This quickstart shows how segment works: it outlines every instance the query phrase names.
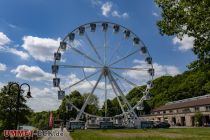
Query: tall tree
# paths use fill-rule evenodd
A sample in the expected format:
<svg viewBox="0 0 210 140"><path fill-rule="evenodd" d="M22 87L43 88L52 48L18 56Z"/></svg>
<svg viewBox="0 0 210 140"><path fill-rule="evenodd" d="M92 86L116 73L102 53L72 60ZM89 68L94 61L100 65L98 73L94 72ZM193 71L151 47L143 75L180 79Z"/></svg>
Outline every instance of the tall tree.
<svg viewBox="0 0 210 140"><path fill-rule="evenodd" d="M31 124L31 125L36 127L37 128L42 130L46 130L48 129L49 117L50 113L45 111L40 112L32 113L31 114L29 120L29 124Z"/></svg>
<svg viewBox="0 0 210 140"><path fill-rule="evenodd" d="M87 106L86 106L85 110L87 113L94 114L94 115L98 114L99 103L98 98L96 95L91 95ZM83 95L84 99L86 100L90 93L86 93L84 94Z"/></svg>
<svg viewBox="0 0 210 140"><path fill-rule="evenodd" d="M66 96L65 97L62 102L57 111L58 113L58 118L61 119L65 120L65 121L70 119L71 118L75 118L77 114L77 113L76 109L68 110L66 110L66 106L68 102L69 99L76 107L81 108L84 102L84 97L79 93L81 92L74 90L76 91L71 92L71 94Z"/></svg>
<svg viewBox="0 0 210 140"><path fill-rule="evenodd" d="M189 68L195 69L201 66L205 66L210 64L210 52L209 54L210 48L210 0L155 0L156 4L161 8L162 16L161 20L157 22L157 24L159 28L162 35L166 34L167 35L176 35L178 38L183 39L183 36L186 35L189 37L193 37L194 39L194 43L193 52L197 55L198 59L189 65Z"/></svg>
<svg viewBox="0 0 210 140"><path fill-rule="evenodd" d="M85 101L85 100L89 94L90 93L86 93L82 95L80 92L75 90L76 91L70 92L72 93L66 96L65 97L62 102L58 110L57 111L57 112L59 116L58 118L61 119L65 120L69 120L71 118L76 118L77 112L73 107L72 110L66 110L66 106L68 102L68 100L72 102L77 108L81 109ZM92 114L98 114L98 106L99 108L98 101L98 97L94 95L93 94L90 98L90 100L85 109L85 112Z"/></svg>

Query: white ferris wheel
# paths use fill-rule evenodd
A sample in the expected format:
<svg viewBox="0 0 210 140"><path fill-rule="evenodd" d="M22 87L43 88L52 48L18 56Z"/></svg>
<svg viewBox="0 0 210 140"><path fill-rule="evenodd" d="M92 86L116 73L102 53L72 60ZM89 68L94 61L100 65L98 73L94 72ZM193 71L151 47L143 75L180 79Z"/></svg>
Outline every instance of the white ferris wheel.
<svg viewBox="0 0 210 140"><path fill-rule="evenodd" d="M66 92L74 90L72 89L80 90L89 94L81 108L76 107L70 100L69 102L78 112L76 120L79 120L83 114L90 116L96 116L85 112L86 106L90 103L90 99L93 94L99 97L100 101L104 104L105 114L104 116L97 116L107 118L107 100L116 97L122 112L118 116L128 115L134 118L138 118L135 109L142 109L143 101L149 99L149 89L152 88L152 82L154 74L154 71L152 63L152 58L149 53L147 48L140 38L135 33L123 26L118 24L107 22L92 22L80 26L71 31L60 43L60 45L54 55L54 63L52 66L52 72L55 76L53 82L54 87L58 87L58 98L63 99ZM138 102L132 107L125 95L134 88L145 84L147 85L145 90L138 94L143 94Z"/></svg>

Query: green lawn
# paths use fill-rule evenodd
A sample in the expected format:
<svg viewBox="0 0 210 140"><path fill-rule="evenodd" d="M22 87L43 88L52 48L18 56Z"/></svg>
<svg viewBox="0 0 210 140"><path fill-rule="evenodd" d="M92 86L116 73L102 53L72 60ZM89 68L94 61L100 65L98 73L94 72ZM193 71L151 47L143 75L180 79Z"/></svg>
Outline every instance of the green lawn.
<svg viewBox="0 0 210 140"><path fill-rule="evenodd" d="M172 128L168 129L130 129L110 130L76 130L70 134L74 140L210 140L210 128Z"/></svg>

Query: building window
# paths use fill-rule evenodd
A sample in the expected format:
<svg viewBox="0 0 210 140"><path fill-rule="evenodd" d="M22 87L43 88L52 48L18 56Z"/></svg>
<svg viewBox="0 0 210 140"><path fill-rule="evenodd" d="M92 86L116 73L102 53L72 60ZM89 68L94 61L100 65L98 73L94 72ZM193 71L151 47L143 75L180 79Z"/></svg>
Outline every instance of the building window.
<svg viewBox="0 0 210 140"><path fill-rule="evenodd" d="M184 113L189 113L190 111L190 109L188 108L186 108L181 111Z"/></svg>
<svg viewBox="0 0 210 140"><path fill-rule="evenodd" d="M195 112L198 112L199 111L199 107L197 105L195 108Z"/></svg>
<svg viewBox="0 0 210 140"><path fill-rule="evenodd" d="M169 113L173 113L173 110L170 110Z"/></svg>
<svg viewBox="0 0 210 140"><path fill-rule="evenodd" d="M168 117L164 118L164 122L168 122L168 118L166 118Z"/></svg>
<svg viewBox="0 0 210 140"><path fill-rule="evenodd" d="M167 113L165 112L167 111L163 111L163 114Z"/></svg>
<svg viewBox="0 0 210 140"><path fill-rule="evenodd" d="M182 109L178 109L177 111L178 113L182 113Z"/></svg>
<svg viewBox="0 0 210 140"><path fill-rule="evenodd" d="M156 114L160 114L159 110L158 112L157 110Z"/></svg>
<svg viewBox="0 0 210 140"><path fill-rule="evenodd" d="M206 111L210 111L210 105L208 106L206 106Z"/></svg>

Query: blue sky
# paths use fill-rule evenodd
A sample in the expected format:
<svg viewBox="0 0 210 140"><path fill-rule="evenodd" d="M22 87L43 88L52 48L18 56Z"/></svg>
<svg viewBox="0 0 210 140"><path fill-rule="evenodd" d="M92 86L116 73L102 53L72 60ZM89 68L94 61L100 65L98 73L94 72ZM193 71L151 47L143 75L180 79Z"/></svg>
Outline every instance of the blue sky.
<svg viewBox="0 0 210 140"><path fill-rule="evenodd" d="M59 40L63 38L71 31L82 24L97 21L108 21L120 24L128 28L137 34L146 45L153 59L155 67L157 72L156 77L163 75L171 75L173 76L187 70L186 65L193 61L195 57L191 50L193 46L193 39L185 35L182 41L175 37L161 36L156 25L157 20L161 18L159 9L155 4L153 0L147 0L143 1L137 0L110 1L96 0L30 0L22 0L18 1L10 0L0 0L0 82L0 86L4 85L9 81L26 82L30 84L34 93L34 98L28 101L28 105L36 111L49 110L56 109L61 102L57 100L56 89L52 88L52 80L51 69L53 53L58 48ZM79 75L72 75L76 73L74 71L69 73L71 78L80 79ZM98 40L98 36L95 36L94 40Z"/></svg>

